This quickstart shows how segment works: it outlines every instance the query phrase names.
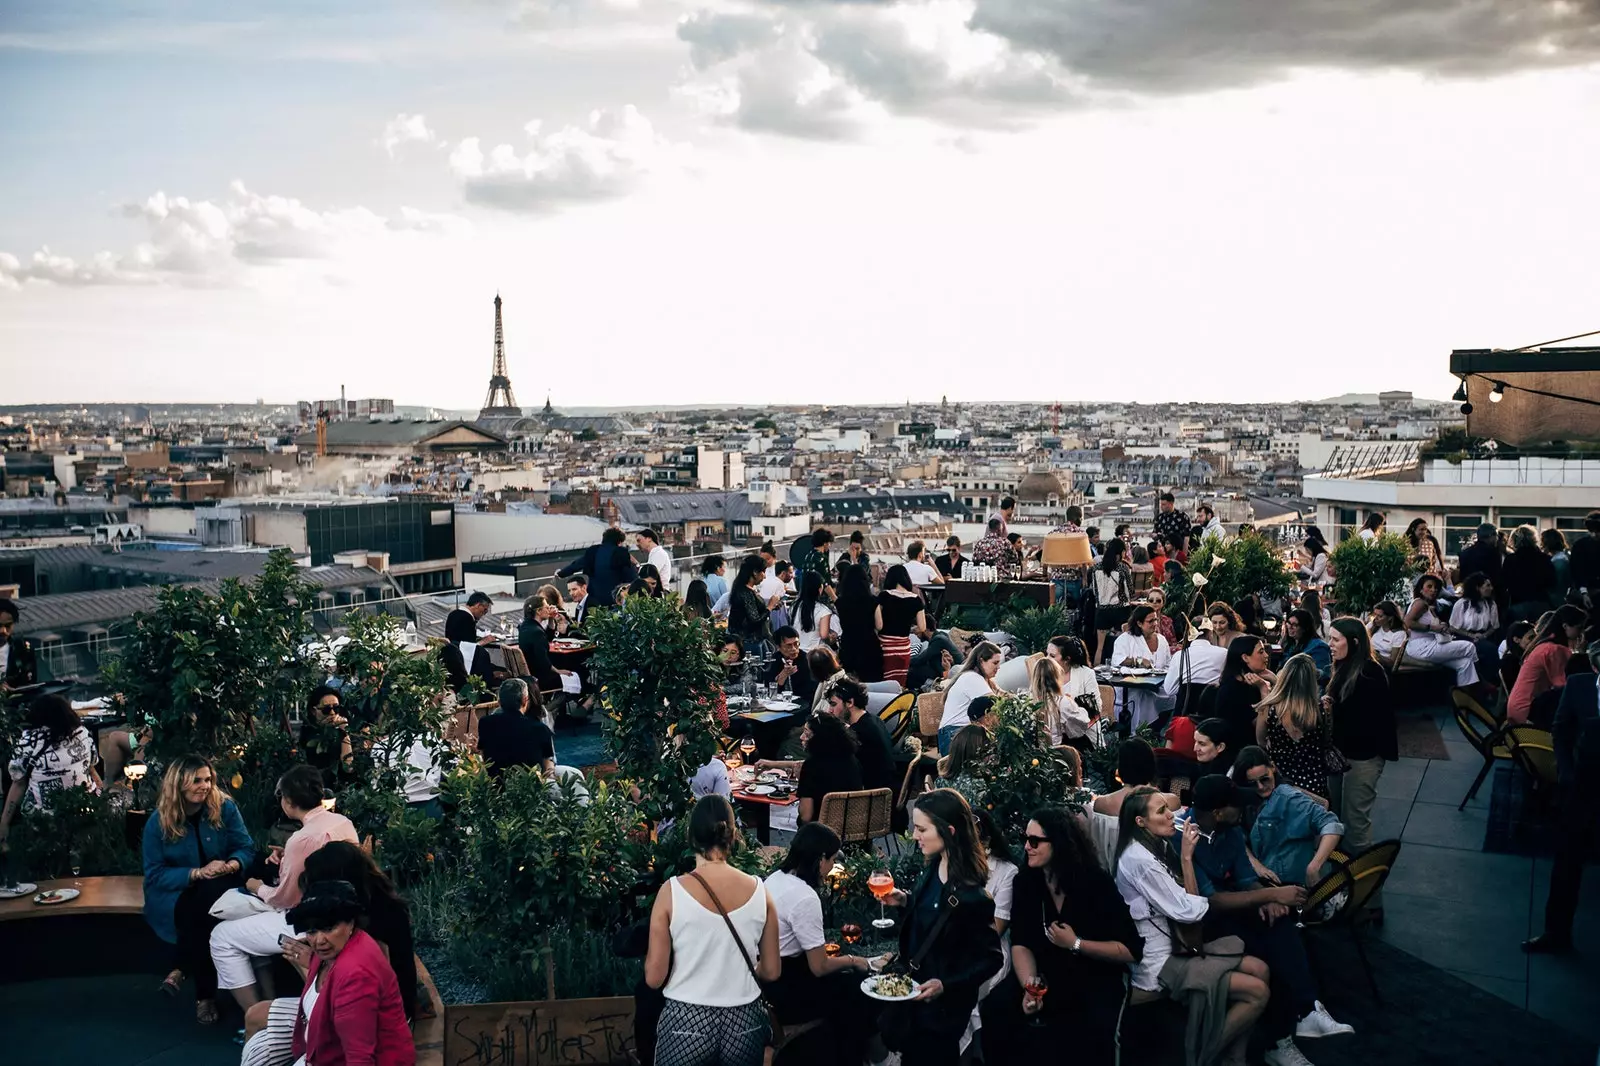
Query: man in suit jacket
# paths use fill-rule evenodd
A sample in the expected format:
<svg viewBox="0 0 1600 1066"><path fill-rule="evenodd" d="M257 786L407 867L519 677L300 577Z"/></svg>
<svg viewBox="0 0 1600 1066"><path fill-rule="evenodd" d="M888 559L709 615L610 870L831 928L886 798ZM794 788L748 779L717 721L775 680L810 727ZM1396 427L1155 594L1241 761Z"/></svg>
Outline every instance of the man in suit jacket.
<svg viewBox="0 0 1600 1066"><path fill-rule="evenodd" d="M1483 573L1492 581L1503 624L1508 623L1506 591L1502 581L1503 554L1497 528L1491 523L1485 522L1478 527L1474 542L1461 548L1458 559L1461 580L1475 573Z"/></svg>
<svg viewBox="0 0 1600 1066"><path fill-rule="evenodd" d="M578 573L571 576L567 583L567 589L569 600L574 604L574 611L572 617L572 628L581 628L587 616L590 605L588 576L582 573Z"/></svg>
<svg viewBox="0 0 1600 1066"><path fill-rule="evenodd" d="M37 681L35 656L31 643L18 636L13 637L13 630L20 616L20 609L14 601L0 597L0 684L11 689L32 684Z"/></svg>
<svg viewBox="0 0 1600 1066"><path fill-rule="evenodd" d="M626 536L620 528L612 527L606 530L599 544L592 546L577 560L557 572L557 576L565 578L580 572L588 574L592 600L591 606L614 606L614 591L620 585L627 585L637 578L638 570L631 555L625 548Z"/></svg>

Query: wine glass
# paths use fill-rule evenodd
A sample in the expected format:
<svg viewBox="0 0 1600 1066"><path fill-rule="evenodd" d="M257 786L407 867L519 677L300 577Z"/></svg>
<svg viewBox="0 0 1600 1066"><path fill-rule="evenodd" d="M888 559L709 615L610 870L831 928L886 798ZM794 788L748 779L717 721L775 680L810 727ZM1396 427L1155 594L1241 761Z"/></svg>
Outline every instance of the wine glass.
<svg viewBox="0 0 1600 1066"><path fill-rule="evenodd" d="M861 927L857 924L852 923L842 926L841 933L845 943L848 945L854 945L860 941L863 933Z"/></svg>
<svg viewBox="0 0 1600 1066"><path fill-rule="evenodd" d="M836 942L828 942L824 944L825 955L830 958L837 957L841 952L841 946Z"/></svg>
<svg viewBox="0 0 1600 1066"><path fill-rule="evenodd" d="M69 852L69 866L74 879L73 883L74 887L81 888L81 881L76 879L80 876L82 864L82 856L80 851L75 848Z"/></svg>
<svg viewBox="0 0 1600 1066"><path fill-rule="evenodd" d="M893 920L886 917L884 900L896 890L893 878L887 867L881 866L874 869L867 882L869 889L880 904L880 918L873 920L872 924L876 929L887 930L895 924Z"/></svg>
<svg viewBox="0 0 1600 1066"><path fill-rule="evenodd" d="M1024 986L1025 996L1031 1001L1037 1003L1042 1007L1042 1002L1048 990L1048 983L1042 975L1036 974L1027 981ZM1036 1027L1043 1027L1045 1023L1040 1015L1036 1013L1030 1018L1029 1025Z"/></svg>
<svg viewBox="0 0 1600 1066"><path fill-rule="evenodd" d="M756 741L752 735L746 735L741 741L739 746L740 750L743 754L743 762L750 763L756 751Z"/></svg>

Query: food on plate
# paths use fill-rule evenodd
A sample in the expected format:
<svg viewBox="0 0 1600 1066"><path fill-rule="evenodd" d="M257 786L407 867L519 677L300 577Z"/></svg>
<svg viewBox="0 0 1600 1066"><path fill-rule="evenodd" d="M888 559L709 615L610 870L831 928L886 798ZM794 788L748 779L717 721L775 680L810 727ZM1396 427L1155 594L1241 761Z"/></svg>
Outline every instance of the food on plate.
<svg viewBox="0 0 1600 1066"><path fill-rule="evenodd" d="M900 974L881 975L874 979L874 991L879 995L888 998L907 998L914 994L915 989L912 979L908 976Z"/></svg>

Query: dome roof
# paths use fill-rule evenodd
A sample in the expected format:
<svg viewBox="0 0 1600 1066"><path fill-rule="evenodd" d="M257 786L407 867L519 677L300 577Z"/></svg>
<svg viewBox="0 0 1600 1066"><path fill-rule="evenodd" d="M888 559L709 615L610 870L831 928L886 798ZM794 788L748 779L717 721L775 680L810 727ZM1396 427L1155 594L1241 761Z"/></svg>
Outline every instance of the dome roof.
<svg viewBox="0 0 1600 1066"><path fill-rule="evenodd" d="M1059 499L1065 496L1066 492L1058 478L1054 474L1044 471L1034 471L1024 476L1018 484L1014 494L1022 502L1048 502L1051 497Z"/></svg>

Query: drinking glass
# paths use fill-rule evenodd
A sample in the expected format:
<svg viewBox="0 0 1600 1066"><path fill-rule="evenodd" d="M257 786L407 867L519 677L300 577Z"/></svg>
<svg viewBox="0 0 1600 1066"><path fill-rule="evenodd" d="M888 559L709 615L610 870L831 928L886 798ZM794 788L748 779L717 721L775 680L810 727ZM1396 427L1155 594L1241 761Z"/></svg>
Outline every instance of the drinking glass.
<svg viewBox="0 0 1600 1066"><path fill-rule="evenodd" d="M69 854L69 865L74 879L73 883L74 887L81 887L81 881L77 880L81 874L82 859L81 852L75 848Z"/></svg>
<svg viewBox="0 0 1600 1066"><path fill-rule="evenodd" d="M741 741L739 746L744 758L744 761L749 762L751 758L755 753L757 746L753 736L747 735Z"/></svg>
<svg viewBox="0 0 1600 1066"><path fill-rule="evenodd" d="M1042 1002L1048 990L1048 983L1042 975L1034 975L1024 986L1025 996L1031 1001L1038 1002L1042 1007ZM1029 1025L1036 1027L1043 1027L1045 1023L1040 1014L1035 1014L1030 1018Z"/></svg>
<svg viewBox="0 0 1600 1066"><path fill-rule="evenodd" d="M896 890L893 878L887 867L877 867L867 881L869 889L880 904L880 918L872 921L873 926L881 931L893 927L895 921L886 917L884 900Z"/></svg>

